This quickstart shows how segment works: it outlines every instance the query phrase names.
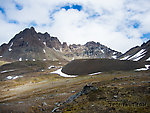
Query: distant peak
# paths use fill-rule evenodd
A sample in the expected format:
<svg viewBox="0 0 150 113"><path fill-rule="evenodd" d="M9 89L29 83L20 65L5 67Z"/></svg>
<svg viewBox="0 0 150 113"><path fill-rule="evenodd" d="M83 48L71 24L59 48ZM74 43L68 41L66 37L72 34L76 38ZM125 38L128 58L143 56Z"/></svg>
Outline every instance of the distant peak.
<svg viewBox="0 0 150 113"><path fill-rule="evenodd" d="M50 34L47 32L46 32L43 34L47 37L50 37Z"/></svg>
<svg viewBox="0 0 150 113"><path fill-rule="evenodd" d="M31 30L35 31L35 28L34 27L30 27L30 31Z"/></svg>
<svg viewBox="0 0 150 113"><path fill-rule="evenodd" d="M85 46L98 45L100 45L100 43L97 43L93 41L90 41L86 43Z"/></svg>

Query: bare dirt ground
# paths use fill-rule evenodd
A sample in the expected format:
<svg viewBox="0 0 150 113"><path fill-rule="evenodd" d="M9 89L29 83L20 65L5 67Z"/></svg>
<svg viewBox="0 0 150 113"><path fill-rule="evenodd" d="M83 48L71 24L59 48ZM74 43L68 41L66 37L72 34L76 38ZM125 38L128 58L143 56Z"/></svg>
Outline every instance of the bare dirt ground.
<svg viewBox="0 0 150 113"><path fill-rule="evenodd" d="M74 78L65 78L60 76L56 74L49 73L57 69L49 69L51 70L46 69L39 72L32 72L23 74L24 77L12 80L6 80L0 82L0 113L42 113L40 112L48 113L52 112L54 109L59 107L60 108L54 112L75 113L90 113L125 112L123 113L132 112L140 112L138 113L150 112L150 71L143 71L139 72L129 71L130 72L124 71L103 73L96 75L91 76L87 75ZM86 95L82 95L73 102L62 106L61 104L67 100L71 96L82 90L83 87L88 84L92 85L98 88L98 92L92 92ZM133 106L123 106L119 107L112 103L118 102L121 103L125 101L127 105L129 105L135 102L142 105Z"/></svg>

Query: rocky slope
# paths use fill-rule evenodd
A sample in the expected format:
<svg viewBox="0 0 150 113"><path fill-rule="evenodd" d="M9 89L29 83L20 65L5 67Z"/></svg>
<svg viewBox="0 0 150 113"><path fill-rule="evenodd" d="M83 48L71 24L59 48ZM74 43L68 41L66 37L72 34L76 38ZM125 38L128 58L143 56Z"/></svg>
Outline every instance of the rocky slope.
<svg viewBox="0 0 150 113"><path fill-rule="evenodd" d="M89 42L88 42L84 45L77 44L67 45L67 43L65 42L61 43L58 39L57 37L53 37L48 34L47 32L43 34L44 33L37 33L33 27L29 28L31 29L27 28L14 36L15 37L11 39L8 44L2 44L0 47L0 55L1 59L14 60L21 60L19 61L26 60L69 60L81 58L116 58L122 54L103 45L98 42L97 43L93 41Z"/></svg>
<svg viewBox="0 0 150 113"><path fill-rule="evenodd" d="M113 58L116 59L117 57L121 55L121 53L111 49L103 45L98 42L90 41L83 45L78 44L78 45L75 44L67 46L67 44L64 49L63 47L63 54L64 52L65 56L75 58L75 59L78 58L111 58L109 59Z"/></svg>
<svg viewBox="0 0 150 113"><path fill-rule="evenodd" d="M22 31L18 34L14 36L15 37L11 39L8 44L5 44L1 45L0 50L0 54L1 58L15 60L21 60L19 61L26 60L61 60L65 60L65 57L59 52L53 49L53 48L58 49L61 44L57 38L56 37L52 37L47 33L41 34L43 33L37 33L33 27L32 26L29 30L28 28Z"/></svg>
<svg viewBox="0 0 150 113"><path fill-rule="evenodd" d="M128 51L119 57L119 59L123 60L127 60L140 61L150 61L150 39L148 42L144 43L140 46L137 46L132 48Z"/></svg>

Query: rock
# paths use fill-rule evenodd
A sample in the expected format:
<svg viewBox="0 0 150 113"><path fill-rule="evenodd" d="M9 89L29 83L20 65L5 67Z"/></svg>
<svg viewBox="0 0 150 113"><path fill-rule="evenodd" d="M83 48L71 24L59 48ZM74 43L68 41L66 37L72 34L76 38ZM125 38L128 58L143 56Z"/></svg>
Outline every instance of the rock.
<svg viewBox="0 0 150 113"><path fill-rule="evenodd" d="M85 85L87 86L84 86L82 90L74 95L70 96L64 103L64 104L69 103L70 103L80 96L86 94L90 93L89 92L97 90L97 88L93 86L89 85Z"/></svg>
<svg viewBox="0 0 150 113"><path fill-rule="evenodd" d="M42 106L47 106L47 103L46 102L42 102Z"/></svg>
<svg viewBox="0 0 150 113"><path fill-rule="evenodd" d="M8 44L4 44L1 46L0 47L0 56L3 56L4 59L13 60L17 60L17 62L20 58L23 61L27 60L26 59L30 61L37 60L44 60L42 59L49 60L64 60L65 58L63 54L61 53L59 53L55 50L60 50L61 46L62 46L60 41L59 41L57 37L53 37L48 34L47 32L43 34L44 33L37 33L33 27L29 28L27 28L14 36L9 42Z"/></svg>
<svg viewBox="0 0 150 113"><path fill-rule="evenodd" d="M97 90L97 88L93 86L87 85L85 86L84 86L81 92L83 93L81 94L87 94L91 91Z"/></svg>

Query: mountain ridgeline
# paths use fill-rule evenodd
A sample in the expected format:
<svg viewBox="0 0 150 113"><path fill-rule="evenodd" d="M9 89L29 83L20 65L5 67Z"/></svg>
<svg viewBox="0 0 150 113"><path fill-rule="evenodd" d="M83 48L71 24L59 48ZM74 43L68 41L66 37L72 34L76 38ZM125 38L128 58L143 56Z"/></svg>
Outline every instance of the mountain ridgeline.
<svg viewBox="0 0 150 113"><path fill-rule="evenodd" d="M150 61L150 40L148 41L147 42L142 44L141 46L137 46L132 48L128 51L120 56L119 58L118 56L118 59L125 60L142 61Z"/></svg>
<svg viewBox="0 0 150 113"><path fill-rule="evenodd" d="M77 44L67 45L67 43L65 42L61 43L58 39L57 37L53 37L48 34L47 32L45 33L37 33L33 27L29 28L31 29L27 28L14 36L9 42L8 44L2 44L0 47L0 55L1 59L16 61L17 60L21 61L30 60L34 60L32 61L39 60L54 60L52 61L61 60L67 60L87 58L107 58L112 59L110 58L115 58L119 57L122 53L111 49L103 45L98 42L93 42L95 41L88 42L84 45Z"/></svg>
<svg viewBox="0 0 150 113"><path fill-rule="evenodd" d="M49 60L58 61L56 60L63 61L77 59L88 59L99 58L116 59L125 60L144 61L149 61L150 59L150 41L141 45L142 46L137 46L131 49L125 53L123 54L120 52L111 49L103 45L98 42L90 41L83 45L79 44L73 44L69 45L65 42L61 43L57 37L49 36L51 35L46 32L44 33L36 32L34 28L32 26L31 28L27 28L22 31L14 36L9 42L8 44L2 44L0 47L0 59L6 60L17 61L17 60L22 61L28 60L32 61L39 60Z"/></svg>

